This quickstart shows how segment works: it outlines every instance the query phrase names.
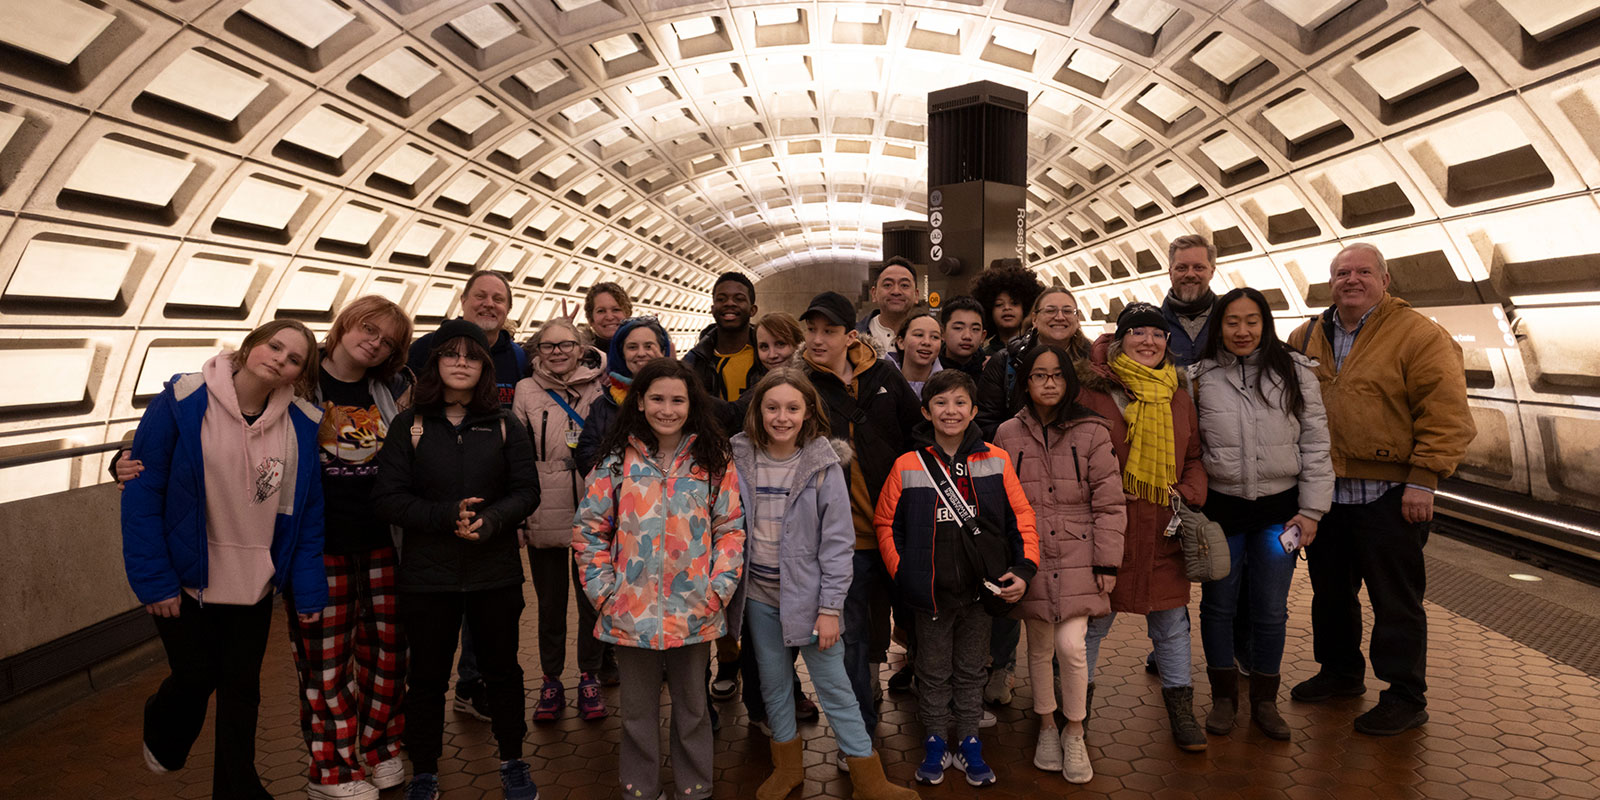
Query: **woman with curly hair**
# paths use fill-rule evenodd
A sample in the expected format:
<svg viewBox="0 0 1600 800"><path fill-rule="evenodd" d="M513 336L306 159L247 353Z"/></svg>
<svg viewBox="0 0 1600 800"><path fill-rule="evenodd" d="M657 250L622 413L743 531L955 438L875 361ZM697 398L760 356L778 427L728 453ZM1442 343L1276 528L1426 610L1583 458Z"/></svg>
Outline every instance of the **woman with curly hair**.
<svg viewBox="0 0 1600 800"><path fill-rule="evenodd" d="M1014 259L1003 259L977 277L971 287L971 294L986 309L985 324L989 337L983 347L983 353L994 353L1003 349L1008 341L1023 332L1026 314L1045 287L1033 271Z"/></svg>

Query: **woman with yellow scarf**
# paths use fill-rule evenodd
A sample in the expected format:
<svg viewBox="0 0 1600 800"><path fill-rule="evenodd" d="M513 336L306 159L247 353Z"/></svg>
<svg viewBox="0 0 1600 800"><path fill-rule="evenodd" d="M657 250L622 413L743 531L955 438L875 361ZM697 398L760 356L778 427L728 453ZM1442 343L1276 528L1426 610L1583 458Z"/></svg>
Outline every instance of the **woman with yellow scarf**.
<svg viewBox="0 0 1600 800"><path fill-rule="evenodd" d="M1090 620L1086 643L1090 682L1088 692L1092 701L1094 671L1100 645L1119 613L1144 614L1159 668L1163 695L1175 744L1185 751L1204 751L1207 736L1193 714L1188 602L1191 594L1179 537L1168 526L1173 520L1171 492L1176 491L1185 503L1198 508L1207 492L1195 406L1167 352L1168 324L1158 307L1142 302L1127 306L1118 316L1115 333L1101 336L1093 345L1088 359L1079 365L1082 404L1111 422L1113 444L1123 471L1123 487L1127 502L1127 523L1122 561L1110 599L1112 614Z"/></svg>

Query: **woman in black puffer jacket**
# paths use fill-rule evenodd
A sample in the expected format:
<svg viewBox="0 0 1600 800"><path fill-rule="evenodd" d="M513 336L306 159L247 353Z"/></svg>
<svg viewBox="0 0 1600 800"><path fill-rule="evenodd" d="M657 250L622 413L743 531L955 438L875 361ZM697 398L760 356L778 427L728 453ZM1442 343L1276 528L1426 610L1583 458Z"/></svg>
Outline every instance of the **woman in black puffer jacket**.
<svg viewBox="0 0 1600 800"><path fill-rule="evenodd" d="M379 458L379 476L371 498L378 516L404 529L397 578L400 617L411 647L407 713L407 740L413 765L417 796L436 796L446 689L462 617L471 628L487 694L492 729L499 744L502 783L508 798L533 798L538 795L521 756L525 733L523 676L518 654L523 575L516 528L538 506L539 488L528 434L510 411L500 409L486 335L475 323L451 319L434 336L436 347L418 378L414 407L395 416Z"/></svg>

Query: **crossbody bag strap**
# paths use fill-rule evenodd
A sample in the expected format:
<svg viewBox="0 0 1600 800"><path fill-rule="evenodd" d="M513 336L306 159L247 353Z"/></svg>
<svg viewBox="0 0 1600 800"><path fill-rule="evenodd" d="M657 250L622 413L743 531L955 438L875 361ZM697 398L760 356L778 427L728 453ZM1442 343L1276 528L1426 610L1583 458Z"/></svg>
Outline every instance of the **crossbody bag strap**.
<svg viewBox="0 0 1600 800"><path fill-rule="evenodd" d="M546 389L547 394L554 400L577 425L580 430L584 425L584 420L566 400L558 393L553 390Z"/></svg>
<svg viewBox="0 0 1600 800"><path fill-rule="evenodd" d="M918 453L925 471L933 482L940 501L955 517L959 525L971 534L976 527L975 513L970 505L957 492L947 471L940 460L927 450L922 448Z"/></svg>

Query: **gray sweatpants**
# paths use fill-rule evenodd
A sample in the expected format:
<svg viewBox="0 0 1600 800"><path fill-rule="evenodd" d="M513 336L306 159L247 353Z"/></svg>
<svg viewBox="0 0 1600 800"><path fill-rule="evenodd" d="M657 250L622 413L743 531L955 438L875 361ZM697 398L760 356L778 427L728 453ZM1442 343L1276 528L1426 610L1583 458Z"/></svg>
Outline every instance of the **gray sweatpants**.
<svg viewBox="0 0 1600 800"><path fill-rule="evenodd" d="M988 661L991 618L979 603L971 603L955 609L943 611L936 616L920 611L916 612L916 673L919 690L919 711L926 735L948 736L953 725L954 736L946 740L953 745L969 736L977 736L982 713L982 694L986 679L986 665Z"/></svg>
<svg viewBox="0 0 1600 800"><path fill-rule="evenodd" d="M618 764L623 797L632 800L655 800L660 793L660 693L664 669L671 702L670 751L677 790L671 796L685 800L701 800L712 795L713 731L708 711L706 674L711 650L710 642L658 651L624 646L614 647L620 676L620 711L622 718L622 738Z"/></svg>

